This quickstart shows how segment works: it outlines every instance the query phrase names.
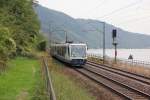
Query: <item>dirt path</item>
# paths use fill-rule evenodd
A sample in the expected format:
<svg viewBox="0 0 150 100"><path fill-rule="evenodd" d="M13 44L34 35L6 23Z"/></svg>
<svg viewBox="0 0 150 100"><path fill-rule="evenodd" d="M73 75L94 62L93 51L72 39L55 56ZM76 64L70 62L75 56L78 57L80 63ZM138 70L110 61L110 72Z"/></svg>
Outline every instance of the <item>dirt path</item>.
<svg viewBox="0 0 150 100"><path fill-rule="evenodd" d="M25 90L22 90L18 95L16 98L16 100L27 100L28 94L29 93Z"/></svg>

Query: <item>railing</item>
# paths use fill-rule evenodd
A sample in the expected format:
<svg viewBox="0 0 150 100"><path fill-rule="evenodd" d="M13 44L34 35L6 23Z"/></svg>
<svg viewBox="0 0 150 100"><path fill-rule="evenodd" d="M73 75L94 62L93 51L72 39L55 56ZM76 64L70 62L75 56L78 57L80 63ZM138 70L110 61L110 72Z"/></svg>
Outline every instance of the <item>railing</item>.
<svg viewBox="0 0 150 100"><path fill-rule="evenodd" d="M133 65L137 65L147 67L149 66L150 68L150 62L137 60L125 59L117 59L117 62L125 63L135 66ZM102 55L90 54L88 54L88 57L91 57L96 58L102 60L103 60L103 59ZM107 56L105 57L106 59L106 61L111 62L115 61L113 60L115 59Z"/></svg>
<svg viewBox="0 0 150 100"><path fill-rule="evenodd" d="M50 74L48 69L47 60L43 58L44 66L45 71L46 83L47 91L49 100L56 100L55 92L54 91L52 83Z"/></svg>

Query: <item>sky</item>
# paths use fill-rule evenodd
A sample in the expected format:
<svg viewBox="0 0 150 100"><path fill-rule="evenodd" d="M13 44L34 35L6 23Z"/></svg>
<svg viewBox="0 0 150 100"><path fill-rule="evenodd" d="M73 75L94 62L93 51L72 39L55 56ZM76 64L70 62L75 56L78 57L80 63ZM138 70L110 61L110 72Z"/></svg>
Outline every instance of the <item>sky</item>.
<svg viewBox="0 0 150 100"><path fill-rule="evenodd" d="M150 35L150 0L38 0L40 4L48 8L63 12L69 15L74 18L94 19L100 20L116 26L128 31L133 32L139 33L146 34Z"/></svg>

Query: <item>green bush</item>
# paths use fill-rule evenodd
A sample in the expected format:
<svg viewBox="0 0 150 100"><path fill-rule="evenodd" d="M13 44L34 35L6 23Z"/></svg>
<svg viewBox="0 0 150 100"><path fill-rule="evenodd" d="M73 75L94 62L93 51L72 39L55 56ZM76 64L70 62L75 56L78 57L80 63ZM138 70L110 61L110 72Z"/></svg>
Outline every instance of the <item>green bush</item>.
<svg viewBox="0 0 150 100"><path fill-rule="evenodd" d="M30 56L32 55L32 51L33 49L37 49L37 44L41 41L40 38L37 37L41 36L39 34L40 25L37 16L34 11L33 9L32 0L0 0L0 39L0 61L7 61L8 58L11 57L18 55L25 56Z"/></svg>
<svg viewBox="0 0 150 100"><path fill-rule="evenodd" d="M4 27L0 27L0 62L1 62L5 63L8 59L10 55L11 56L16 50L16 45L15 41L11 38L10 37L10 33L8 28Z"/></svg>
<svg viewBox="0 0 150 100"><path fill-rule="evenodd" d="M44 40L42 41L40 41L38 45L38 49L42 51L46 51L46 41Z"/></svg>

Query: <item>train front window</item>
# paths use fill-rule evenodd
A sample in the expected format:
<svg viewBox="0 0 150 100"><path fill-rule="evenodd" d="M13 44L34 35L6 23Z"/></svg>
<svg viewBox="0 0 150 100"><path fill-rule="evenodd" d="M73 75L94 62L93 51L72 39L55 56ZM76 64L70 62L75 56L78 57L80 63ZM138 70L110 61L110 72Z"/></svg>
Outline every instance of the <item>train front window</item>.
<svg viewBox="0 0 150 100"><path fill-rule="evenodd" d="M86 57L86 46L78 45L72 45L71 48L71 56L74 57Z"/></svg>

